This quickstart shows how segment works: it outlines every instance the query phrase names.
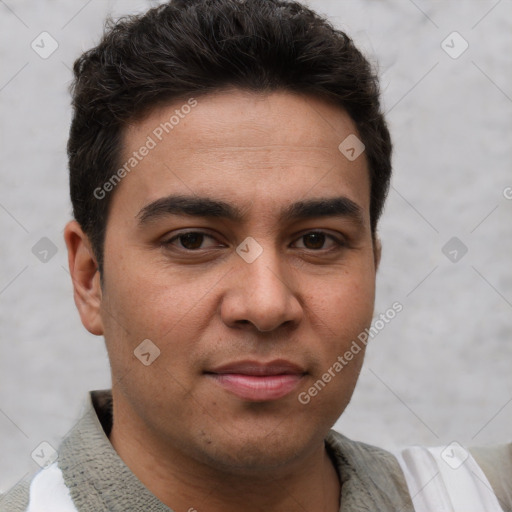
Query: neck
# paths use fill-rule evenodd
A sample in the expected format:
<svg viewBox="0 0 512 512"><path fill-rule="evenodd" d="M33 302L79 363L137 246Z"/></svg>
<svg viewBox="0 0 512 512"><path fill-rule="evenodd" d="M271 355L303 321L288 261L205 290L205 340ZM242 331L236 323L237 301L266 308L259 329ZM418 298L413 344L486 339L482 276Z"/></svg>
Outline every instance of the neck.
<svg viewBox="0 0 512 512"><path fill-rule="evenodd" d="M115 419L109 440L121 458L135 475L162 503L175 510L191 512L230 512L271 510L275 512L288 512L292 510L305 510L317 512L338 512L340 505L340 484L338 475L323 442L311 449L306 456L295 461L293 466L276 468L263 474L241 470L229 470L199 461L174 446L165 445L143 431L145 427L124 422L124 417L114 414Z"/></svg>

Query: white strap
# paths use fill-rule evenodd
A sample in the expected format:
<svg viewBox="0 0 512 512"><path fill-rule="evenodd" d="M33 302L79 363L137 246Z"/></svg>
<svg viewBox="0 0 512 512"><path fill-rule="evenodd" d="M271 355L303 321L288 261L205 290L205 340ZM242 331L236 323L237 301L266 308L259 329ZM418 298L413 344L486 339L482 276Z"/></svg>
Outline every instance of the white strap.
<svg viewBox="0 0 512 512"><path fill-rule="evenodd" d="M470 453L459 444L455 442L446 447L425 448L417 446L408 448L394 454L402 467L416 512L503 512L488 480L480 467Z"/></svg>
<svg viewBox="0 0 512 512"><path fill-rule="evenodd" d="M78 512L74 504L70 495L69 490L64 481L62 473L56 462L44 469L40 470L31 482L29 504L26 512Z"/></svg>

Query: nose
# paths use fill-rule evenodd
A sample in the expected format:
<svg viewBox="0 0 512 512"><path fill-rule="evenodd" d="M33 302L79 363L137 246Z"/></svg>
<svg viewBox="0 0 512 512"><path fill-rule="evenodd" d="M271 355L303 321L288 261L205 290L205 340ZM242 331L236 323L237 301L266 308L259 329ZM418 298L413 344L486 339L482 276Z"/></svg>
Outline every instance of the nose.
<svg viewBox="0 0 512 512"><path fill-rule="evenodd" d="M303 315L303 308L299 300L294 280L283 272L283 262L277 253L267 248L262 253L255 261L248 263L236 254L232 256L236 258L234 271L229 273L228 285L221 304L221 317L226 326L237 328L251 325L261 332L271 332L282 326L295 327L300 323Z"/></svg>

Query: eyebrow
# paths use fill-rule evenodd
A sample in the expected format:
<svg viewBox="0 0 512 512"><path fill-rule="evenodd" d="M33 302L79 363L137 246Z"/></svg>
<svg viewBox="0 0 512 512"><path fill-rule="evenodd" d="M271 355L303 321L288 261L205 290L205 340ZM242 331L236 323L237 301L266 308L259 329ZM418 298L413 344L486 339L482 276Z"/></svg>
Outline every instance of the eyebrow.
<svg viewBox="0 0 512 512"><path fill-rule="evenodd" d="M241 209L224 201L205 197L178 195L172 195L155 200L143 207L136 216L140 227L170 215L191 216L209 218L220 218L232 221L242 221L245 215ZM340 197L321 198L295 202L280 212L279 222L324 217L336 217L347 218L362 226L365 224L363 210L359 205L347 197L339 196Z"/></svg>

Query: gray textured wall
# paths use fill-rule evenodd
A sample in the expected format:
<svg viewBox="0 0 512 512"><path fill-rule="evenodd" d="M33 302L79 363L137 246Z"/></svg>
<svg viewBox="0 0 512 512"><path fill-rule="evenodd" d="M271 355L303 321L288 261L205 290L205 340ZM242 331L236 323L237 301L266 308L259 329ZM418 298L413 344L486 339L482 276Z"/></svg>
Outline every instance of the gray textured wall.
<svg viewBox="0 0 512 512"><path fill-rule="evenodd" d="M443 445L455 440L473 445L511 441L512 415L512 268L512 151L512 0L425 2L419 0L359 1L311 0L307 4L330 17L338 27L347 31L380 67L384 102L395 143L393 184L380 230L385 250L379 275L376 313L383 312L395 301L401 301L405 309L372 340L354 399L335 428L354 438L386 447L414 444ZM144 9L149 3L141 1L4 0L0 4L0 101L1 107L0 242L0 492L7 489L26 474L38 468L29 455L42 440L56 446L78 417L86 390L109 387L108 363L102 340L86 333L74 308L62 230L70 215L65 148L70 118L68 87L73 59L98 40L106 13L117 15ZM45 264L31 250L45 236L58 250ZM40 53L51 50L51 40L40 41L45 30L59 43L56 51L44 60L30 47L33 40ZM468 249L462 258L461 247L442 248L454 236Z"/></svg>

